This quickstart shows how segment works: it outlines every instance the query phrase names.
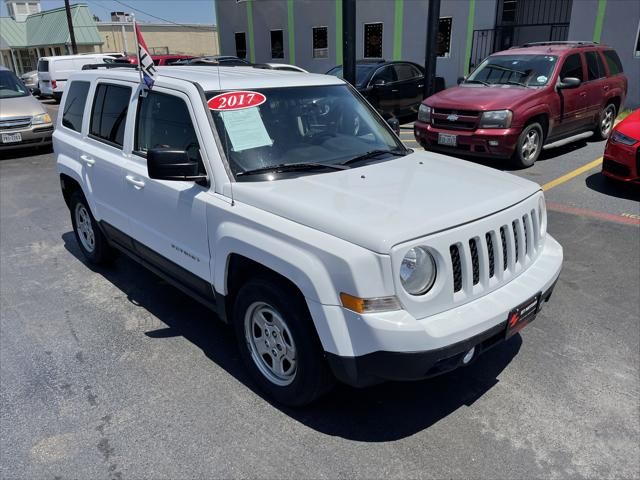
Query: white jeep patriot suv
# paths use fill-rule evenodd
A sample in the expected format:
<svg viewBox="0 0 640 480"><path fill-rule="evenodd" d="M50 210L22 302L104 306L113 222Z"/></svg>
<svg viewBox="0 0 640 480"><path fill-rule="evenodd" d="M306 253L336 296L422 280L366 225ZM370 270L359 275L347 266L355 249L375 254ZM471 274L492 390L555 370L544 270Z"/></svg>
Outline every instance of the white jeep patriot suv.
<svg viewBox="0 0 640 480"><path fill-rule="evenodd" d="M336 77L246 68L162 67L152 91L142 93L137 70L104 68L73 73L63 98L54 139L59 175L79 246L90 263L106 262L117 248L211 308L235 330L241 355L259 386L276 401L294 406L310 403L328 389L334 377L350 385L363 386L386 380L420 380L470 363L484 351L515 333L532 320L550 296L562 266L562 248L547 232L545 201L539 186L524 179L442 155L406 149L390 127L353 88Z"/></svg>

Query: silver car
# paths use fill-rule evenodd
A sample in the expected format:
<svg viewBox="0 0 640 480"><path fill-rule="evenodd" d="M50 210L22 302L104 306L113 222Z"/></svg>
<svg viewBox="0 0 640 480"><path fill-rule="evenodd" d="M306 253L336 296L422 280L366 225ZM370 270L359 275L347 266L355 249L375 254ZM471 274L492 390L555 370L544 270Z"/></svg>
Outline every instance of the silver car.
<svg viewBox="0 0 640 480"><path fill-rule="evenodd" d="M29 90L19 78L10 70L0 67L0 151L14 148L43 146L51 144L51 137L54 129L51 117L40 102L32 96Z"/></svg>
<svg viewBox="0 0 640 480"><path fill-rule="evenodd" d="M34 91L38 88L38 74L37 69L23 74L20 78L24 84L28 87L31 93L35 95Z"/></svg>

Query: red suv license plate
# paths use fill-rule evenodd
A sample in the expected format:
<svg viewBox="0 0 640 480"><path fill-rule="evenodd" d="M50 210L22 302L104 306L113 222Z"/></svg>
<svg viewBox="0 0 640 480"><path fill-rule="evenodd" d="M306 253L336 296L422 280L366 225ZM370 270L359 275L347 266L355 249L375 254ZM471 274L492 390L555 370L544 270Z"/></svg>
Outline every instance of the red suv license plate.
<svg viewBox="0 0 640 480"><path fill-rule="evenodd" d="M508 316L505 338L509 338L519 331L535 319L538 311L540 296L540 292L537 295L522 304L511 311Z"/></svg>

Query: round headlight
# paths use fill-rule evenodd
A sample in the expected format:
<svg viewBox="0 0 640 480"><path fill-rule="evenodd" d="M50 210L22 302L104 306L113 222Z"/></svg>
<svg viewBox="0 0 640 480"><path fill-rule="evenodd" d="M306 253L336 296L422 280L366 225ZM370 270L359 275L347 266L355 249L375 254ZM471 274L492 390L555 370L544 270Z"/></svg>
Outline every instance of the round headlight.
<svg viewBox="0 0 640 480"><path fill-rule="evenodd" d="M402 261L400 269L400 279L403 287L410 295L420 295L425 293L430 290L435 282L436 276L436 263L434 258L428 250L422 247L414 247L409 250Z"/></svg>

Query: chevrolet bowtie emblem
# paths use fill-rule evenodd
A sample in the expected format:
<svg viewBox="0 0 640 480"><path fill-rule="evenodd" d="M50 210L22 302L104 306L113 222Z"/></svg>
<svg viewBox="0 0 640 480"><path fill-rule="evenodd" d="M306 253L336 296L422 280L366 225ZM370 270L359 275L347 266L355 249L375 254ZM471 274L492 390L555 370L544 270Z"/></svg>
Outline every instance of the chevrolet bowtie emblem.
<svg viewBox="0 0 640 480"><path fill-rule="evenodd" d="M447 120L448 120L453 122L458 120L459 116L456 114L454 113L447 116Z"/></svg>

